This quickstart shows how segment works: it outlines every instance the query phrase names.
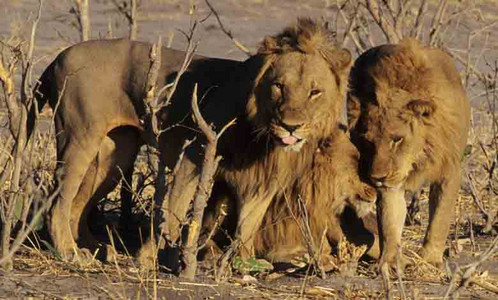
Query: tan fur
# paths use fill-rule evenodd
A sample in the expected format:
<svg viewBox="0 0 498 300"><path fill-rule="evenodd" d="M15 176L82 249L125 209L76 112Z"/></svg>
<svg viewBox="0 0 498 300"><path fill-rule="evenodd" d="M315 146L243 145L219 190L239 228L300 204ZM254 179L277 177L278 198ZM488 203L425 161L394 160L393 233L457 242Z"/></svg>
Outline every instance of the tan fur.
<svg viewBox="0 0 498 300"><path fill-rule="evenodd" d="M460 175L460 160L466 143L470 116L470 106L461 83L459 75L448 55L437 49L424 47L414 40L406 40L398 45L384 45L371 49L358 58L350 76L350 91L348 95L348 113L353 140L357 143L365 166L364 172L379 188L382 197L379 202L381 233L384 245L381 263L393 264L400 241L406 209L403 197L404 190L416 191L425 183L431 183L429 225L422 252L423 257L433 264L440 264L459 187Z"/></svg>
<svg viewBox="0 0 498 300"><path fill-rule="evenodd" d="M255 256L253 240L265 213L272 200L281 197L283 191L288 189L302 174L311 168L316 151L323 140L332 134L336 129L346 85L345 79L349 68L351 56L344 50L338 50L332 42L331 33L321 25L306 19L300 19L295 26L287 28L280 34L265 39L258 53L251 59L261 62L260 67L255 70L248 91L242 98L245 109L237 118L237 123L222 136L218 153L223 157L216 180L227 184L235 196L238 209L237 237L244 243L240 254L244 258ZM198 170L201 160L187 153L179 172L179 179L173 183L170 223L171 238L176 239L179 235L178 229L179 222L184 218L198 178ZM233 91L242 89L236 85L216 97L240 101L233 96ZM213 107L206 106L204 114L209 118L211 111L219 111L226 102L222 102L218 107L215 102ZM298 142L286 146L284 140L292 135ZM199 146L193 153L203 153ZM225 123L216 121L220 128Z"/></svg>
<svg viewBox="0 0 498 300"><path fill-rule="evenodd" d="M61 192L48 215L48 229L56 249L66 258L70 258L79 247L89 248L93 252L99 245L89 231L87 214L95 204L113 190L123 176L130 183L137 152L149 135L144 135L144 88L150 64L149 60L150 44L125 40L100 40L77 44L61 52L40 77L40 87L36 91L38 106L41 110L47 101L55 112L55 122L57 142L57 173L61 175ZM232 71L240 66L241 62L195 56L189 68L180 81L171 105L161 113L164 128L177 123L189 115L191 93L194 83L198 83L202 95L228 79ZM185 52L163 48L157 84L159 88L174 79L184 60ZM172 167L180 151L185 134L184 130L176 129L168 132L169 146L162 157L166 165ZM131 194L122 192L122 198L129 210ZM30 113L30 131L36 115L33 109ZM106 247L101 248L99 254L105 256Z"/></svg>
<svg viewBox="0 0 498 300"><path fill-rule="evenodd" d="M239 210L238 234L245 246L242 255L246 257L253 254L252 239L270 202L295 181L303 171L310 168L315 152L322 140L335 130L345 90L346 80L351 58L349 52L337 49L331 41L331 34L322 25L303 18L278 35L266 39L258 54L243 62L196 57L182 78L170 105L159 113L163 128L169 128L160 135L159 147L162 162L171 169L175 164L185 139L193 137L196 133L190 129L195 126L188 116L190 112L190 96L194 83L198 83L203 115L207 121L214 124L218 130L236 116L238 122L224 134L219 145L219 151L223 158L216 180L227 184L237 199ZM148 70L150 44L120 40L107 41L93 41L75 45L62 52L41 76L39 108L49 99L52 108L56 108L56 124L59 173L63 174L61 194L52 207L48 222L49 231L57 250L65 256L71 255L77 245L94 249L94 243L87 240L86 215L78 213L85 209L97 189L100 195L106 195L120 178L115 161L127 161L125 174L129 174L137 149L148 136L144 130L144 117L143 90ZM202 157L202 136L187 152L171 190L173 200L170 204L171 238L179 237L178 226L183 221L197 184ZM184 59L184 53L163 48L157 85L161 87L173 80ZM116 128L120 133L115 139L116 148L105 141ZM117 157L120 145L126 145L131 152ZM285 146L285 139L289 144L289 134L298 142ZM128 135L135 137L129 144L124 138ZM112 174L102 179L97 174ZM145 261L151 254L145 249Z"/></svg>
<svg viewBox="0 0 498 300"><path fill-rule="evenodd" d="M355 236L347 236L359 244L367 244L370 249L369 254L375 257L379 251L374 234L369 234L365 229L361 228L359 219L373 212L376 198L376 192L374 188L360 181L358 174L358 166L359 154L344 132L338 130L334 134L324 141L314 155L312 168L304 171L293 186L288 189L284 195L271 204L265 216L260 230L255 240L255 247L257 255L266 257L273 261L287 261L308 252L307 245L298 222L303 222L305 210L308 218L315 249L319 250L324 235L323 259L331 253L329 244L336 245L344 234L341 228L341 216L346 206L352 208L357 216L355 220L345 220L345 225ZM300 208L299 202L304 205Z"/></svg>

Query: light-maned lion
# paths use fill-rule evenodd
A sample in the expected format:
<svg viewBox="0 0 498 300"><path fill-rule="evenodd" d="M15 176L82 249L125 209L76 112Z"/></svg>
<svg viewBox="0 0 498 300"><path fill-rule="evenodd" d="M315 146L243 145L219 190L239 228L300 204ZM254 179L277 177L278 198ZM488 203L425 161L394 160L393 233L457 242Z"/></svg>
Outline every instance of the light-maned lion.
<svg viewBox="0 0 498 300"><path fill-rule="evenodd" d="M313 243L318 251L321 245L324 232L326 237L321 256L325 263L331 253L331 246L337 245L343 236L358 246L365 244L368 248L367 255L373 258L378 258L379 252L379 247L377 235L377 228L370 228L377 223L365 224L363 219L375 219L375 210L376 190L371 186L360 181L358 170L359 153L344 131L338 129L333 135L323 141L314 155L313 167L304 171L293 186L286 191L285 195L273 202L267 212L255 240L255 249L258 256L262 256L276 262L287 262L308 252L307 245L302 231L297 222L306 222L304 215L306 214L309 222ZM346 206L350 209L349 213L345 212ZM299 208L299 200L304 207Z"/></svg>
<svg viewBox="0 0 498 300"><path fill-rule="evenodd" d="M348 115L352 133L352 138L358 145L365 168L365 173L378 188L380 195L378 210L382 252L380 266L395 265L397 249L400 245L406 210L404 190L417 191L424 183L430 183L429 208L429 224L421 254L424 259L436 265L441 265L444 248L459 191L460 175L460 161L466 144L470 117L470 105L468 101L457 70L447 54L437 49L424 47L414 40L406 40L397 45L383 45L369 50L360 56L355 63L350 76L350 90L348 96Z"/></svg>
<svg viewBox="0 0 498 300"><path fill-rule="evenodd" d="M348 50L339 50L333 42L332 34L322 25L308 19L299 19L297 23L275 36L265 38L258 52L252 59L262 60L262 65L250 78L250 89L240 88L240 80L234 82L230 89L218 89L215 100L202 111L205 118L216 125L218 130L236 116L238 121L221 136L218 152L223 158L220 164L215 180L226 184L235 196L238 210L237 236L243 244L240 254L244 259L255 255L254 248L254 237L272 200L280 197L304 172L312 167L314 155L320 144L336 130L344 99L351 56ZM178 224L184 220L199 178L199 170L202 160L198 154L202 152L201 143L197 143L193 147L189 148L173 183L170 207L170 232L172 240L179 237ZM237 115L220 117L213 114L227 104L228 99L239 104L242 108Z"/></svg>
<svg viewBox="0 0 498 300"><path fill-rule="evenodd" d="M101 40L81 43L62 51L41 76L37 93L40 110L47 101L55 112L58 170L62 175L60 196L55 200L48 217L48 229L56 249L65 257L70 257L77 246L94 250L99 246L88 228L87 215L96 202L113 190L123 175L130 182L137 153L145 138L143 125L146 120L144 101L145 82L150 65L149 56L151 44L121 40ZM233 72L244 73L247 69L241 62L195 56L187 71L182 77L170 105L162 112L163 128L181 122L190 113L190 101L193 85L198 82L200 94L204 95L229 79ZM173 81L185 58L185 52L163 48L157 84L159 88ZM179 127L165 133L163 139L168 139L167 149L161 152L166 165L172 168L181 149L186 130ZM33 110L30 116L31 128L34 120ZM104 250L99 254L106 255Z"/></svg>

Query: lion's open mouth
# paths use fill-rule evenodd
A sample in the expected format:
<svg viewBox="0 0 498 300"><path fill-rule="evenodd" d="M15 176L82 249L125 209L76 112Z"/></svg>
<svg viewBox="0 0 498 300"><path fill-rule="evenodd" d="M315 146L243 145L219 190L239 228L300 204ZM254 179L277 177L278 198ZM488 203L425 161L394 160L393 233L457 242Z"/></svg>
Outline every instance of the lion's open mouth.
<svg viewBox="0 0 498 300"><path fill-rule="evenodd" d="M284 137L279 136L275 134L274 139L277 145L282 147L287 151L291 150L292 151L300 151L301 147L302 147L306 140L303 138L298 137L293 135L289 135Z"/></svg>
<svg viewBox="0 0 498 300"><path fill-rule="evenodd" d="M294 136L289 136L285 137L280 139L280 140L283 144L288 145L293 145L299 142L301 139L298 138Z"/></svg>

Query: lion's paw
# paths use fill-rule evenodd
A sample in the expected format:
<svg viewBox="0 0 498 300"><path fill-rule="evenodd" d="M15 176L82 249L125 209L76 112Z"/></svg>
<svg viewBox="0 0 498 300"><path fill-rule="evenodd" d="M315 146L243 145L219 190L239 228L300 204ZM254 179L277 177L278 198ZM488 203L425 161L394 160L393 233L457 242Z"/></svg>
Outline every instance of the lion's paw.
<svg viewBox="0 0 498 300"><path fill-rule="evenodd" d="M367 184L361 183L359 190L354 199L353 203L351 203L357 214L360 218L375 212L375 203L377 196L377 192L374 188Z"/></svg>
<svg viewBox="0 0 498 300"><path fill-rule="evenodd" d="M155 243L149 241L142 246L136 258L137 261L140 267L140 268L150 270L150 269L154 269L156 268L157 256L156 250Z"/></svg>
<svg viewBox="0 0 498 300"><path fill-rule="evenodd" d="M94 265L100 265L101 263L100 261L96 259L96 254L98 253L92 253L89 249L83 248L76 248L69 252L61 253L62 259L63 261L78 265L78 266L82 267L86 267Z"/></svg>
<svg viewBox="0 0 498 300"><path fill-rule="evenodd" d="M387 258L383 255L379 261L378 268L378 272L381 274L386 274L387 271L391 274L404 274L405 269L410 265L413 265L413 261L404 255L403 254L399 254L399 255L393 257Z"/></svg>
<svg viewBox="0 0 498 300"><path fill-rule="evenodd" d="M419 254L423 261L429 263L439 269L443 269L443 262L442 251L434 250L427 249L427 247L424 247L420 249Z"/></svg>
<svg viewBox="0 0 498 300"><path fill-rule="evenodd" d="M375 203L375 202L377 198L377 190L373 187L365 183L361 183L361 191L358 195L359 199L363 201L368 202Z"/></svg>

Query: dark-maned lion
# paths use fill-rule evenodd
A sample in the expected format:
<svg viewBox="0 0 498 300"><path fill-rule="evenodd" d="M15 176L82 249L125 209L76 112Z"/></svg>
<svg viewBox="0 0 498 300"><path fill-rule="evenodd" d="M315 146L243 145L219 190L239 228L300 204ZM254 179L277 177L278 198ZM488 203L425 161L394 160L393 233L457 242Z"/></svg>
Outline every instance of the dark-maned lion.
<svg viewBox="0 0 498 300"><path fill-rule="evenodd" d="M330 255L331 249L330 245L337 245L343 236L357 245L368 245L368 255L373 258L378 258L379 252L379 246L375 228L366 228L361 219L367 216L375 218L375 210L376 190L369 185L361 182L358 173L359 153L344 131L338 129L333 135L323 141L314 155L313 167L304 171L293 186L279 199L271 204L255 239L255 247L257 255L266 257L273 261L289 261L297 256L303 255L308 251L302 229L298 227L298 222L303 222L304 214L303 208L299 208L300 199L306 210L314 245L318 250L325 232L328 243L324 243L322 257L325 261ZM346 207L350 208L354 213L344 214Z"/></svg>
<svg viewBox="0 0 498 300"><path fill-rule="evenodd" d="M235 81L226 89L217 89L214 101L202 111L205 118L216 125L218 130L236 116L238 122L223 134L219 142L219 154L223 157L216 178L217 182L224 182L235 195L238 211L237 237L242 241L241 258L254 256L254 237L272 200L280 197L304 172L312 167L314 155L320 144L336 130L344 99L351 56L347 50L340 50L335 46L331 32L323 26L308 19L299 19L297 23L275 36L265 38L258 52L253 58L262 61L261 67L244 79ZM179 237L178 224L183 221L199 178L199 168L202 162L198 154L202 152L201 143L197 143L187 151L172 188L170 226L171 239ZM238 115L220 117L219 110L231 100L242 107ZM144 250L142 258L151 254ZM249 90L244 82L251 82Z"/></svg>
<svg viewBox="0 0 498 300"><path fill-rule="evenodd" d="M149 56L151 44L121 40L105 40L80 43L64 50L44 72L40 79L41 84L38 90L38 101L40 110L47 101L55 112L55 120L57 144L58 172L63 173L60 196L56 200L50 212L48 220L48 229L56 249L66 257L78 249L75 242L80 246L94 250L98 245L89 231L86 216L96 202L113 190L123 173L130 183L136 155L143 140L143 125L145 120L144 97L145 82L150 65ZM189 114L191 92L195 82L199 84L200 94L205 94L228 79L234 69L241 68L238 72L246 72L246 68L241 66L241 62L196 56L183 76L173 97L171 104L163 113L163 128L178 123ZM157 84L159 88L173 81L184 60L185 52L163 48ZM163 136L169 141L162 157L170 168L174 165L183 142L185 129L175 128ZM35 120L32 112L30 121Z"/></svg>
<svg viewBox="0 0 498 300"><path fill-rule="evenodd" d="M421 253L424 260L440 266L459 188L460 178L460 162L467 139L470 116L470 105L468 101L457 70L447 54L437 49L424 47L414 40L407 40L397 45L385 45L373 48L360 56L356 61L350 76L350 90L348 98L348 115L352 133L352 138L357 144L365 164L365 172L380 191L378 211L382 250L380 266L395 265L397 249L400 245L406 210L404 190L418 190L424 183L430 183L429 208L429 225Z"/></svg>

